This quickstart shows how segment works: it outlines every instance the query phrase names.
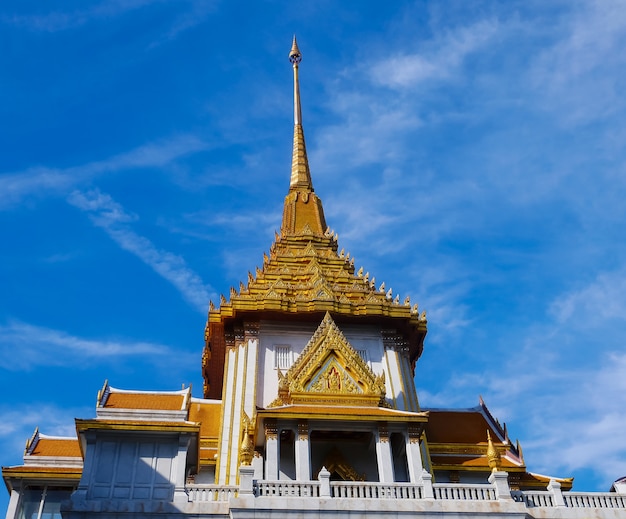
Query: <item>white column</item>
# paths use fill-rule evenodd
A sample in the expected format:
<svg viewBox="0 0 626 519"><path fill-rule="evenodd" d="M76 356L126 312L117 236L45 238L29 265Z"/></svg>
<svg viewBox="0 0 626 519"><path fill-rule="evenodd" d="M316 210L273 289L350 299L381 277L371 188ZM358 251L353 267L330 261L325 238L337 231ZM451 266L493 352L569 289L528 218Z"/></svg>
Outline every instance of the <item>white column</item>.
<svg viewBox="0 0 626 519"><path fill-rule="evenodd" d="M217 474L216 483L223 485L227 484L228 472L228 466L231 436L237 432L232 430L234 396L236 357L236 350L230 346L226 351L225 360L225 376L222 399L223 403L222 408L222 428L220 433L219 460L219 464L217 468Z"/></svg>
<svg viewBox="0 0 626 519"><path fill-rule="evenodd" d="M243 407L248 417L252 419L255 413L255 392L257 385L256 381L257 369L258 343L258 339L254 338L247 339L247 351L246 370L244 382L245 386Z"/></svg>
<svg viewBox="0 0 626 519"><path fill-rule="evenodd" d="M239 494L253 494L253 488L254 468L251 466L241 466L239 469Z"/></svg>
<svg viewBox="0 0 626 519"><path fill-rule="evenodd" d="M265 427L265 434L266 444L265 448L266 454L266 468L265 479L275 481L279 479L278 468L279 465L278 460L278 448L277 425L276 421L272 422L266 421L264 425Z"/></svg>
<svg viewBox="0 0 626 519"><path fill-rule="evenodd" d="M10 499L6 515L6 519L12 519L17 518L17 512L20 494L17 490L13 489L11 491Z"/></svg>
<svg viewBox="0 0 626 519"><path fill-rule="evenodd" d="M297 428L297 436L295 448L296 478L297 481L307 481L311 480L310 455L309 430L307 421L299 421Z"/></svg>
<svg viewBox="0 0 626 519"><path fill-rule="evenodd" d="M504 471L493 471L487 480L494 486L496 492L496 496L498 500L506 499L507 501L512 499L508 482L508 473ZM560 486L559 489L560 492Z"/></svg>
<svg viewBox="0 0 626 519"><path fill-rule="evenodd" d="M331 497L330 486L330 472L323 466L318 475L318 479L320 482L320 497Z"/></svg>
<svg viewBox="0 0 626 519"><path fill-rule="evenodd" d="M406 395L403 389L403 383L402 374L398 360L398 354L394 348L386 347L385 352L386 361L389 375L388 383L396 409L402 410L406 410L409 408Z"/></svg>
<svg viewBox="0 0 626 519"><path fill-rule="evenodd" d="M379 476L379 481L387 483L394 481L391 446L389 440L389 434L386 425L380 425L377 435L376 451Z"/></svg>
<svg viewBox="0 0 626 519"><path fill-rule="evenodd" d="M420 442L421 428L419 425L408 425L408 440L406 444L407 463L409 470L410 482L415 483L421 481L422 473L424 469L422 461Z"/></svg>
<svg viewBox="0 0 626 519"><path fill-rule="evenodd" d="M175 502L188 502L188 497L185 491L186 481L186 462L188 449L191 438L188 434L181 433L179 437L177 456L174 460L172 474L174 477L174 489L175 487L174 498Z"/></svg>
<svg viewBox="0 0 626 519"><path fill-rule="evenodd" d="M238 473L239 461L239 452L242 440L243 425L242 418L242 412L244 409L244 393L246 389L246 382L245 377L247 361L247 342L241 342L237 344L236 367L236 377L234 385L234 392L233 410L230 443L230 463L228 469L227 484L235 484Z"/></svg>
<svg viewBox="0 0 626 519"><path fill-rule="evenodd" d="M557 480L551 479L547 487L548 491L553 494L553 501L555 506L560 507L564 507L565 503L561 489L561 485Z"/></svg>
<svg viewBox="0 0 626 519"><path fill-rule="evenodd" d="M398 355L401 369L401 373L403 384L403 389L405 392L409 404L408 411L419 412L419 404L412 371L408 353L409 352L404 350Z"/></svg>

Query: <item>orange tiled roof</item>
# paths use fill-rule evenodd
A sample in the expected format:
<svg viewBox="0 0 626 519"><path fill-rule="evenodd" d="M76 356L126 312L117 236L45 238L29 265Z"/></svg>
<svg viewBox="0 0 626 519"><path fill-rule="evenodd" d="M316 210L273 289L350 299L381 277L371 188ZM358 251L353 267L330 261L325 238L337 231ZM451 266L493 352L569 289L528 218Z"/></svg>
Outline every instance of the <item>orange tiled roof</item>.
<svg viewBox="0 0 626 519"><path fill-rule="evenodd" d="M500 436L488 422L483 414L477 409L456 411L436 410L429 410L429 419L426 429L426 435L429 443L438 443L447 444L454 443L471 444L484 443L486 440L486 431L489 429L494 440Z"/></svg>
<svg viewBox="0 0 626 519"><path fill-rule="evenodd" d="M183 410L184 394L178 394L139 393L124 392L110 392L103 407L108 408L133 409L175 410Z"/></svg>
<svg viewBox="0 0 626 519"><path fill-rule="evenodd" d="M51 438L39 437L39 438L35 446L30 455L35 456L71 457L82 458L79 443L77 438Z"/></svg>
<svg viewBox="0 0 626 519"><path fill-rule="evenodd" d="M200 422L200 438L218 438L220 425L221 405L221 401L209 402L192 401L189 411L189 422Z"/></svg>

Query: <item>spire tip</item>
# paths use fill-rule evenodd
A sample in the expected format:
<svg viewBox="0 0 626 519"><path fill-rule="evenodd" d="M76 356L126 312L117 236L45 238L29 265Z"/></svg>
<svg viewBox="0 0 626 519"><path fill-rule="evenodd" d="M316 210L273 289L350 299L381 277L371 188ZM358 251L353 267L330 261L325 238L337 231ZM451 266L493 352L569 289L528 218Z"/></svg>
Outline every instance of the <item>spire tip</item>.
<svg viewBox="0 0 626 519"><path fill-rule="evenodd" d="M292 64L296 65L300 63L302 59L302 55L298 47L296 38L295 33L293 37L292 47L289 54L289 60Z"/></svg>

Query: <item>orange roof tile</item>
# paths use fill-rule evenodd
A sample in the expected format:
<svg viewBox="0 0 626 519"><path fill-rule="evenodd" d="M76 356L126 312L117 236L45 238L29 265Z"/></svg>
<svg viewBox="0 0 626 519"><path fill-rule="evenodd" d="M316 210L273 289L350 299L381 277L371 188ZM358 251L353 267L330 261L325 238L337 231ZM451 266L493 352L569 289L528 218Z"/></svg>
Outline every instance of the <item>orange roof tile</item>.
<svg viewBox="0 0 626 519"><path fill-rule="evenodd" d="M218 438L219 434L221 411L221 401L211 402L201 402L193 400L191 404L189 412L189 422L200 422L200 438Z"/></svg>
<svg viewBox="0 0 626 519"><path fill-rule="evenodd" d="M428 423L426 427L426 436L429 443L441 443L445 444L454 443L473 444L486 442L487 429L489 429L495 441L500 435L491 427L481 412L477 410L447 411L441 410L430 410Z"/></svg>
<svg viewBox="0 0 626 519"><path fill-rule="evenodd" d="M145 393L115 392L111 392L108 396L104 405L105 408L136 409L173 410L183 410L184 394L167 394Z"/></svg>
<svg viewBox="0 0 626 519"><path fill-rule="evenodd" d="M33 450L29 455L36 456L71 457L82 458L78 439L74 438L53 438L39 437L39 438Z"/></svg>

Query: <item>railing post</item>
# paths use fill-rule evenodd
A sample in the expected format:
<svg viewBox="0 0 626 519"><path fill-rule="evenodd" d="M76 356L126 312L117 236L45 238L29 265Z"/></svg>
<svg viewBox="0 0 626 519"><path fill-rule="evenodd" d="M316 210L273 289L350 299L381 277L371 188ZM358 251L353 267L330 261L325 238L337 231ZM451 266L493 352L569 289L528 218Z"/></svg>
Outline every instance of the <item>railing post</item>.
<svg viewBox="0 0 626 519"><path fill-rule="evenodd" d="M330 472L323 466L318 475L318 479L320 483L320 497L331 497L330 486Z"/></svg>
<svg viewBox="0 0 626 519"><path fill-rule="evenodd" d="M255 471L254 467L250 466L242 465L239 469L239 495L249 495L253 494L253 480Z"/></svg>
<svg viewBox="0 0 626 519"><path fill-rule="evenodd" d="M423 499L434 499L434 493L432 481L432 474L424 469L421 474L421 479L423 491Z"/></svg>
<svg viewBox="0 0 626 519"><path fill-rule="evenodd" d="M511 500L512 498L510 488L508 482L508 473L505 471L493 471L489 477L488 480L492 485L495 489L496 497L499 500L503 499L506 500Z"/></svg>
<svg viewBox="0 0 626 519"><path fill-rule="evenodd" d="M547 487L548 491L552 494L553 498L554 506L559 507L564 507L565 503L561 489L561 485L557 480L551 479Z"/></svg>

